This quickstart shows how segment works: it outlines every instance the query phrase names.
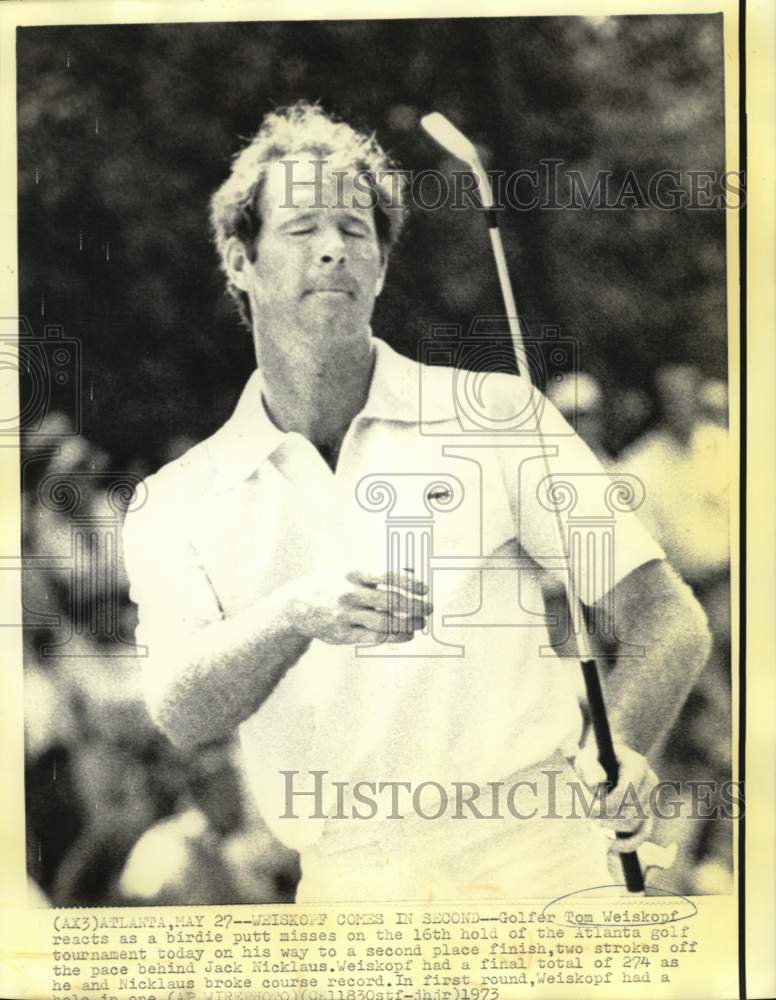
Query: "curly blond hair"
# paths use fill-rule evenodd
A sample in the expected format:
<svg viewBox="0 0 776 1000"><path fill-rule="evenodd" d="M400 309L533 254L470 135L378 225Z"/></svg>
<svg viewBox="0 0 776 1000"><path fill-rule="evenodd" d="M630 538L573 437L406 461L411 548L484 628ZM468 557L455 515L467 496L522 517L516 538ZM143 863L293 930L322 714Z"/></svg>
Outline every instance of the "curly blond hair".
<svg viewBox="0 0 776 1000"><path fill-rule="evenodd" d="M277 109L265 116L257 133L246 146L234 155L230 175L211 198L210 217L215 242L222 268L227 275L227 290L235 300L243 322L250 328L250 315L247 295L229 282L225 256L227 241L236 236L246 249L249 259L255 260L257 238L261 229L260 196L270 166L275 162L304 153L325 159L333 158L362 175L372 192L377 237L386 255L397 241L406 218L405 179L395 163L384 151L374 136L359 132L324 112L319 105L300 100L292 106Z"/></svg>

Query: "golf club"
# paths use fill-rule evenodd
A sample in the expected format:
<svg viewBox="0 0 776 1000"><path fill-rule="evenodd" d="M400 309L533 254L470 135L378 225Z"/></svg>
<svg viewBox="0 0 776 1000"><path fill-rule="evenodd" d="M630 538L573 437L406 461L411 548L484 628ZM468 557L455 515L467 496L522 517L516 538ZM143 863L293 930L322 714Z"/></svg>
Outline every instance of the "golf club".
<svg viewBox="0 0 776 1000"><path fill-rule="evenodd" d="M518 371L522 370L521 359L526 359L524 366L526 378L531 378L514 295L508 270L490 183L474 145L442 114L435 112L421 118L421 125L436 142L469 167L476 179L481 201L487 217L489 232ZM572 626L583 676L599 760L606 774L610 787L615 787L619 779L619 763L616 757L598 669L587 638L582 603L573 573L568 571L566 596L571 614ZM635 851L620 855L628 892L645 893L645 884L639 859ZM562 554L565 566L569 569L569 559L560 512L555 506L553 520L558 551ZM540 421L537 415L536 427L548 486L552 481L547 452L543 445ZM629 834L618 832L617 837L624 838ZM574 627L575 623L581 623L579 628Z"/></svg>

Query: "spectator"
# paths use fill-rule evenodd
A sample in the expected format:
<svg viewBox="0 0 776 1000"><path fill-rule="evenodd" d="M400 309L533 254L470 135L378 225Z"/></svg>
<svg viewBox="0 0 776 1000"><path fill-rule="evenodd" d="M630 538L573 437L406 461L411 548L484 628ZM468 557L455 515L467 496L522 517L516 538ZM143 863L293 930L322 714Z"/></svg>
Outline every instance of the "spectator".
<svg viewBox="0 0 776 1000"><path fill-rule="evenodd" d="M618 464L619 470L638 476L646 487L646 497L640 516L665 550L672 564L697 591L704 589L717 578L727 574L729 550L729 470L727 433L720 425L703 418L698 404L702 382L699 370L687 364L662 367L656 374L656 387L661 410L661 423L623 453Z"/></svg>
<svg viewBox="0 0 776 1000"><path fill-rule="evenodd" d="M593 375L583 372L575 374L571 373L563 377L562 381L548 385L547 395L550 400L570 423L603 464L610 464L611 458L604 444L605 428L603 416L603 395L599 384Z"/></svg>

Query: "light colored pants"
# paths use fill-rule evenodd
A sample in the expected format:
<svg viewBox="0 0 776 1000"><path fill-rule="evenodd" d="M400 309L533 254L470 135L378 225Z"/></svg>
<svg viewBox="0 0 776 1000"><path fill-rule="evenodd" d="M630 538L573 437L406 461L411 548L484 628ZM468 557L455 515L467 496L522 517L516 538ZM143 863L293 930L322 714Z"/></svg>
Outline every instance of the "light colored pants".
<svg viewBox="0 0 776 1000"><path fill-rule="evenodd" d="M505 780L501 798L501 819L452 819L451 812L434 821L407 815L404 819L329 820L319 841L301 854L302 879L297 890L297 902L338 902L464 900L504 900L539 897L552 899L571 892L611 884L607 863L608 839L596 822L583 817L579 798L574 808L570 782L579 780L565 758L559 753ZM537 816L519 820L509 812L505 801L508 788L517 782L535 782L536 792L524 785L517 799L517 809L527 816L535 807ZM554 791L554 809L550 802L551 787ZM560 818L546 818L549 811Z"/></svg>

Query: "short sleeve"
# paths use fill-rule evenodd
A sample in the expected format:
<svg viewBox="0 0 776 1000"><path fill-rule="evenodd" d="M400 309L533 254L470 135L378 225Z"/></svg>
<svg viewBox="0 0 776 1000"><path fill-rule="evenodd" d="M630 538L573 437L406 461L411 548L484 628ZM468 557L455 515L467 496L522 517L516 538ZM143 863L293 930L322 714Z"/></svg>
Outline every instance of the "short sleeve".
<svg viewBox="0 0 776 1000"><path fill-rule="evenodd" d="M536 431L536 423L510 438L499 451L504 476L517 528L517 538L522 547L541 567L565 581L568 571L563 556L568 556L581 599L589 605L599 600L615 585L641 565L666 556L662 549L641 523L636 512L644 501L644 487L638 477L609 472L551 402L534 389L539 404L534 408L541 426L541 438ZM556 528L559 521L561 544Z"/></svg>

